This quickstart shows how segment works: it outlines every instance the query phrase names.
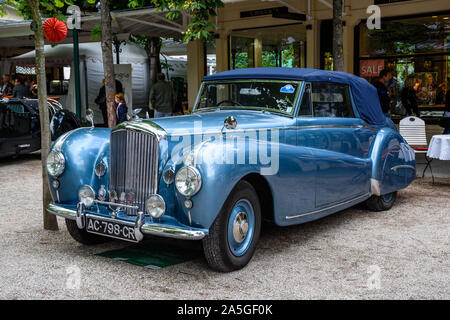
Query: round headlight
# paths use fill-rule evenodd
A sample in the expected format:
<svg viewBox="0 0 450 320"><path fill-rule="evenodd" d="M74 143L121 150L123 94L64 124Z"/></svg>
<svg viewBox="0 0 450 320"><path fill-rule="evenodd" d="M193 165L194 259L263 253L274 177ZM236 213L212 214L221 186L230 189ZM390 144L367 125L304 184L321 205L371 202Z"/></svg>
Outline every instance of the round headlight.
<svg viewBox="0 0 450 320"><path fill-rule="evenodd" d="M91 186L85 185L84 185L79 189L78 193L79 201L81 202L88 208L92 207L93 204L95 199L95 193Z"/></svg>
<svg viewBox="0 0 450 320"><path fill-rule="evenodd" d="M95 167L95 173L99 178L106 174L106 164L102 161L100 161Z"/></svg>
<svg viewBox="0 0 450 320"><path fill-rule="evenodd" d="M147 213L151 215L153 218L157 218L161 217L164 213L166 209L166 206L164 200L160 195L156 194L152 195L147 199L145 204Z"/></svg>
<svg viewBox="0 0 450 320"><path fill-rule="evenodd" d="M63 173L65 168L65 159L61 152L53 150L48 154L46 165L48 173L52 176L56 178L57 177Z"/></svg>
<svg viewBox="0 0 450 320"><path fill-rule="evenodd" d="M196 194L200 190L201 186L201 176L199 172L195 167L187 166L180 169L177 173L175 177L175 184L177 189L182 195L187 196L192 196Z"/></svg>

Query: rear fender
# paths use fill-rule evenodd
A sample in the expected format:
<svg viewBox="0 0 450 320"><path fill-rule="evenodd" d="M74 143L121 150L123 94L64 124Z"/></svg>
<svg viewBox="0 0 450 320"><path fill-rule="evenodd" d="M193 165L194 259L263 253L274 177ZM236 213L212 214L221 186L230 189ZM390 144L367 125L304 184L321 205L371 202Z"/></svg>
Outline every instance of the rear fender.
<svg viewBox="0 0 450 320"><path fill-rule="evenodd" d="M405 188L415 179L416 173L416 167L414 150L410 147L401 135L395 130L388 128L383 128L378 133L372 146L371 157L373 163L371 181L371 192L376 195L381 195L393 192Z"/></svg>

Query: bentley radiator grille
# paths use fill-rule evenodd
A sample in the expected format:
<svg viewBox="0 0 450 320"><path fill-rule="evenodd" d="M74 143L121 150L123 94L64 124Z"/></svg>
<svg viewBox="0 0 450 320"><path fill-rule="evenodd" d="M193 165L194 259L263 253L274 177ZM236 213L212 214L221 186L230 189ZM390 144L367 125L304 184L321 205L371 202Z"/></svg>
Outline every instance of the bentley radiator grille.
<svg viewBox="0 0 450 320"><path fill-rule="evenodd" d="M111 133L110 150L110 171L109 190L114 190L117 194L119 202L139 206L139 210L145 212L145 201L151 194L155 194L157 190L158 160L158 139L151 134L122 129ZM134 209L126 209L127 215L136 215L138 211Z"/></svg>

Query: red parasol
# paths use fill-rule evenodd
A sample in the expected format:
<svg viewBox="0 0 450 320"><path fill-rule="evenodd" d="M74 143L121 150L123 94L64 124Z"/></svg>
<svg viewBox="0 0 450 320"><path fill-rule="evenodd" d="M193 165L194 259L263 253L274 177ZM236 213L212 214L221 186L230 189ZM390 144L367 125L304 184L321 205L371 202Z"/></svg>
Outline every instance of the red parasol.
<svg viewBox="0 0 450 320"><path fill-rule="evenodd" d="M44 35L47 40L51 42L59 42L63 40L66 36L67 34L67 28L65 23L61 21L56 18L48 18L43 24L43 29Z"/></svg>

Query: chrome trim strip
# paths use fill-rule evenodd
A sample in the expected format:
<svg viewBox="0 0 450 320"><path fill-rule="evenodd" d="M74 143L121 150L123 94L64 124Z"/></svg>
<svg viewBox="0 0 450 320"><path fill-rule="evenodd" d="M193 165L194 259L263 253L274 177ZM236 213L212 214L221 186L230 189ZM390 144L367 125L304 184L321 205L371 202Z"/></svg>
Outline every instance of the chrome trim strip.
<svg viewBox="0 0 450 320"><path fill-rule="evenodd" d="M119 207L121 207L133 209L139 209L139 207L137 206L123 204L115 202L102 201L98 200L94 200L94 203L96 203L104 205L108 205Z"/></svg>
<svg viewBox="0 0 450 320"><path fill-rule="evenodd" d="M156 224L151 224L145 223L141 228L141 230L144 234L160 236L178 239L193 240L198 240L202 239L206 236L205 232L197 230L193 230L175 227Z"/></svg>
<svg viewBox="0 0 450 320"><path fill-rule="evenodd" d="M381 195L381 190L380 181L373 178L371 178L370 181L371 186L370 191L371 189L371 194L379 196Z"/></svg>
<svg viewBox="0 0 450 320"><path fill-rule="evenodd" d="M301 217L318 213L331 209L350 203L365 197L370 196L370 193L367 193L362 195L343 202L335 205L317 210L301 214L293 216L287 216L284 218L288 220Z"/></svg>
<svg viewBox="0 0 450 320"><path fill-rule="evenodd" d="M167 134L165 130L157 124L151 121L139 119L131 122L124 122L118 125L112 129L111 133L121 130L128 130L138 132L143 132L155 135L159 141L167 138Z"/></svg>
<svg viewBox="0 0 450 320"><path fill-rule="evenodd" d="M144 234L178 239L191 240L198 240L202 239L206 236L205 232L198 230L194 230L187 228L169 226L153 223L144 223L141 227L141 232ZM76 220L76 210L66 209L51 203L46 208L48 212L69 219ZM118 223L125 224L131 226L135 226L135 223L127 221L117 220L105 217L92 215L92 217L99 220L103 220Z"/></svg>
<svg viewBox="0 0 450 320"><path fill-rule="evenodd" d="M408 165L398 165L391 168L391 170L395 172L397 170L403 168L410 169L416 171L416 168L414 166Z"/></svg>
<svg viewBox="0 0 450 320"><path fill-rule="evenodd" d="M67 209L56 205L52 203L51 203L47 205L46 210L50 213L59 216L69 219L74 220L76 220L76 210Z"/></svg>
<svg viewBox="0 0 450 320"><path fill-rule="evenodd" d="M359 125L316 125L312 126L301 126L295 127L297 126L281 127L266 128L248 129L234 129L231 131L228 130L223 132L224 133L242 133L258 131L269 130L304 130L308 129L331 128L348 128L363 129L361 128L372 130L379 130L378 128L374 127ZM177 137L189 135L217 135L222 134L222 131L207 131L195 134L192 132L186 131L188 132L179 132L171 134L170 133L170 137Z"/></svg>

